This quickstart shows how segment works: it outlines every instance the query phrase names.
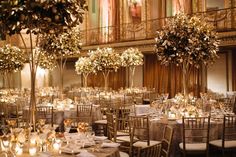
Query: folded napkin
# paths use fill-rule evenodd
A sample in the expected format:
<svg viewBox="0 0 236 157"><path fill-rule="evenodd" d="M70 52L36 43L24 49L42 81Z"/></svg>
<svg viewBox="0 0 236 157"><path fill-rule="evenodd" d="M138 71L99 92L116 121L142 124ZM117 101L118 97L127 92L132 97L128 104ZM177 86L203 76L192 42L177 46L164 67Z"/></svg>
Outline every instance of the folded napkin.
<svg viewBox="0 0 236 157"><path fill-rule="evenodd" d="M159 121L160 119L161 118L158 117L150 119L150 121Z"/></svg>
<svg viewBox="0 0 236 157"><path fill-rule="evenodd" d="M102 143L101 147L104 148L115 148L120 146L120 144L118 143Z"/></svg>
<svg viewBox="0 0 236 157"><path fill-rule="evenodd" d="M175 121L179 124L182 124L182 119L178 119Z"/></svg>
<svg viewBox="0 0 236 157"><path fill-rule="evenodd" d="M77 157L96 157L96 156L88 152L82 152L79 154L75 156Z"/></svg>
<svg viewBox="0 0 236 157"><path fill-rule="evenodd" d="M96 141L102 141L107 139L109 137L103 136L95 136L94 139Z"/></svg>

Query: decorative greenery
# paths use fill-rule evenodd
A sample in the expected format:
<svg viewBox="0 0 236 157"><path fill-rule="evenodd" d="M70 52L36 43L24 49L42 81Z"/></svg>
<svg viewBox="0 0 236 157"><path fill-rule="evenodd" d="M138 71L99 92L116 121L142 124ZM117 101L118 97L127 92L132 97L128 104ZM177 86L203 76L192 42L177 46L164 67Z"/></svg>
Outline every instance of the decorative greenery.
<svg viewBox="0 0 236 157"><path fill-rule="evenodd" d="M168 65L169 63L173 63L177 65L181 65L184 64L188 65L192 65L197 68L201 66L202 63L206 65L213 63L218 56L217 54L219 42L216 32L213 30L214 28L202 19L195 16L191 17L183 13L180 13L169 19L167 25L161 31L157 32L156 43L156 53L159 59L163 64Z"/></svg>
<svg viewBox="0 0 236 157"><path fill-rule="evenodd" d="M75 55L80 53L81 46L80 39L80 33L79 26L76 26L71 29L67 30L64 32L60 34L44 34L41 36L40 37L40 41L39 45L40 49L46 53L51 56L57 56L59 59L59 66L58 64L60 75L60 89L62 94L63 86L63 72L67 59L67 57Z"/></svg>
<svg viewBox="0 0 236 157"><path fill-rule="evenodd" d="M3 73L9 73L18 71L22 70L26 61L24 54L18 47L9 45L8 44L0 48L0 71Z"/></svg>
<svg viewBox="0 0 236 157"><path fill-rule="evenodd" d="M75 26L77 27L73 27L71 30L66 30L66 31L60 34L44 34L44 35L40 37L40 41L39 46L42 50L51 55L52 54L57 56L61 56L66 57L80 53L81 45L80 31L79 26Z"/></svg>
<svg viewBox="0 0 236 157"><path fill-rule="evenodd" d="M142 65L143 63L143 55L141 51L137 48L128 48L128 49L124 51L121 55L121 62L122 66L127 67L131 66L135 66Z"/></svg>
<svg viewBox="0 0 236 157"><path fill-rule="evenodd" d="M0 3L0 10L1 14L0 19L0 23L1 27L4 31L6 33L10 35L17 34L21 32L21 30L26 29L27 34L31 32L35 34L54 33L58 34L67 29L73 27L78 23L82 23L84 11L87 10L86 0L15 0L13 1L5 1Z"/></svg>
<svg viewBox="0 0 236 157"><path fill-rule="evenodd" d="M91 60L91 61L94 65L96 71L110 71L114 70L116 71L120 66L121 65L120 56L118 53L115 53L114 49L109 47L107 47L100 49L101 48L97 48L97 50L89 52L89 56Z"/></svg>
<svg viewBox="0 0 236 157"><path fill-rule="evenodd" d="M36 47L35 50L37 60L36 59L36 64L43 69L53 70L53 69L57 67L57 65L56 56L52 54L47 54L44 50L43 52L40 48Z"/></svg>
<svg viewBox="0 0 236 157"><path fill-rule="evenodd" d="M81 57L76 61L75 65L75 69L78 75L79 74L86 74L84 75L91 73L91 72L95 72L95 70L90 58L88 57Z"/></svg>
<svg viewBox="0 0 236 157"><path fill-rule="evenodd" d="M35 131L35 117L36 105L35 86L35 82L37 69L37 65L35 60L33 35L37 35L35 39L36 47L38 44L38 38L39 34L60 34L82 23L84 13L87 9L86 0L16 0L12 1L0 1L0 22L1 34L6 35L6 34L10 35L19 34L21 38L25 48L26 53L27 53L30 66L31 85L30 108L32 111L30 114L30 121ZM25 38L22 34L22 30L26 30L26 34L29 34L29 40L30 45L26 45Z"/></svg>

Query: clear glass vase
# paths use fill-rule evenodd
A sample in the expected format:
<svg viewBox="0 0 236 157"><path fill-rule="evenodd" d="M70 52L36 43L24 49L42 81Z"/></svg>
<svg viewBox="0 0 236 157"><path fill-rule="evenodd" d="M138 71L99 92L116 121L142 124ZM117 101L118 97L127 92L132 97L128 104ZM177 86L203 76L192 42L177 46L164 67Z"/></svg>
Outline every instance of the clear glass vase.
<svg viewBox="0 0 236 157"><path fill-rule="evenodd" d="M108 91L108 84L109 86L108 82L109 84L108 79L109 75L109 71L105 71L103 72L104 80L104 90L107 91Z"/></svg>
<svg viewBox="0 0 236 157"><path fill-rule="evenodd" d="M88 74L83 74L83 87L87 88L87 82Z"/></svg>
<svg viewBox="0 0 236 157"><path fill-rule="evenodd" d="M130 84L130 88L133 88L134 86L134 80L135 68L137 67L134 66L132 66L129 68L130 72L130 79L131 83Z"/></svg>

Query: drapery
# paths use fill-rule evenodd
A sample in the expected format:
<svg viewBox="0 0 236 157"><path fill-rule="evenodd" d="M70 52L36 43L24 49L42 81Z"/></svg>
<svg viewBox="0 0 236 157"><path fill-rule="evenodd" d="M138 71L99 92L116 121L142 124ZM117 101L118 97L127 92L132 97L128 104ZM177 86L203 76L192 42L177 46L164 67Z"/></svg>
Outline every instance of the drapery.
<svg viewBox="0 0 236 157"><path fill-rule="evenodd" d="M234 50L232 54L232 90L235 91L236 91L236 50Z"/></svg>
<svg viewBox="0 0 236 157"><path fill-rule="evenodd" d="M161 64L159 60L158 62L156 55L154 54L145 54L144 73L144 86L148 88L155 88L155 90L159 93L169 93L170 97L176 96L174 95L182 91L182 72L181 68L174 65L173 64L168 66L162 65ZM201 93L202 85L202 70L200 69L192 68L189 77L188 75L189 81L188 90L189 92L193 92L195 96L199 96L200 91Z"/></svg>
<svg viewBox="0 0 236 157"><path fill-rule="evenodd" d="M108 82L109 82L108 85L109 88L116 90L122 87L123 88L124 88L126 83L125 81L126 77L126 73L125 68L121 68L116 71L118 72L111 72L109 73ZM102 72L98 72L97 74L90 74L88 77L88 81L87 83L88 87L99 87L103 88L104 86L104 78Z"/></svg>

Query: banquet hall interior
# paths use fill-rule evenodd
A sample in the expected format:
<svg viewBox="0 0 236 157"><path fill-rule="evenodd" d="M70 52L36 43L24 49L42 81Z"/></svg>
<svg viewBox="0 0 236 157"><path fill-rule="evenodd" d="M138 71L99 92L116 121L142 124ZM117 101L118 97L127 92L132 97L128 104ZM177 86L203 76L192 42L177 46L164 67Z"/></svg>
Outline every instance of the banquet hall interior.
<svg viewBox="0 0 236 157"><path fill-rule="evenodd" d="M194 156L219 157L236 156L236 0L0 0L0 157L29 157L33 156L46 157L130 157L181 157Z"/></svg>

